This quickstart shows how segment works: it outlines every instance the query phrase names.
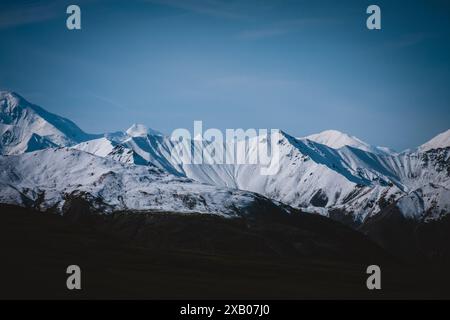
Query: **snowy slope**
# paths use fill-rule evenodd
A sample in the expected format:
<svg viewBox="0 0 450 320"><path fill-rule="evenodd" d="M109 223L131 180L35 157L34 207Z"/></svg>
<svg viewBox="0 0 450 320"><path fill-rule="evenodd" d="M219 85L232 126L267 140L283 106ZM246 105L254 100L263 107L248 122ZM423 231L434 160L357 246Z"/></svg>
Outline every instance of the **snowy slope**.
<svg viewBox="0 0 450 320"><path fill-rule="evenodd" d="M118 145L117 144L116 142L105 137L95 139L83 142L78 144L72 147L75 149L93 154L98 156L105 157L113 152L114 148Z"/></svg>
<svg viewBox="0 0 450 320"><path fill-rule="evenodd" d="M443 186L435 185L431 183L419 188L399 199L397 205L404 216L416 219L431 220L438 219L450 212L450 189Z"/></svg>
<svg viewBox="0 0 450 320"><path fill-rule="evenodd" d="M448 188L449 181L446 169L448 165L448 153L445 149L396 155L376 154L352 147L345 146L337 149L306 139L296 139L280 131L273 138L279 147L280 161L280 171L275 175L262 175L260 164L241 164L247 162L241 159L232 164L188 164L183 157L172 157L171 152L176 144L169 137L146 135L125 138L120 144L124 156L118 157L117 150L106 156L127 163L134 163L144 165L152 164L165 171L213 185L235 188L256 192L289 205L313 212L319 212L325 215L329 215L329 210L338 209L352 214L356 220L362 221L368 216L376 214L385 206L431 183ZM241 145L247 158L255 158L260 144L272 140L264 137L256 137ZM188 147L199 152L207 147L214 150L214 145L202 140L192 140ZM427 205L420 209L419 216L424 215L432 207ZM226 153L231 149L230 145L225 145Z"/></svg>
<svg viewBox="0 0 450 320"><path fill-rule="evenodd" d="M16 93L0 91L0 148L1 154L18 154L54 146L63 146L72 145L76 143L94 138L96 136L86 134L71 121L48 112L36 105L30 103Z"/></svg>
<svg viewBox="0 0 450 320"><path fill-rule="evenodd" d="M89 201L92 206L105 212L121 210L144 211L159 211L183 213L204 213L233 216L251 213L254 205L266 204L270 206L276 206L274 203L256 194L234 189L221 188L194 182L189 179L176 177L151 166L140 166L123 164L116 161L95 156L89 153L68 148L59 148L36 151L15 156L0 156L0 184L2 188L0 195L0 202L37 207L41 210L53 208L61 211L66 200L71 197L81 197Z"/></svg>
<svg viewBox="0 0 450 320"><path fill-rule="evenodd" d="M247 142L238 142L245 157L229 165L215 162L209 163L191 164L182 157L173 157L172 151L177 144L168 137L147 135L129 137L120 143L122 157L117 157L117 148L106 156L123 162L145 165L151 164L167 172L217 186L235 188L259 193L292 206L306 209L310 211L328 214L328 208L338 208L353 212L358 212L354 215L360 220L368 214L373 214L380 210L378 203L382 197L393 200L403 195L403 185L389 169L381 164L376 155L350 148L333 149L306 139L298 140L280 131L273 136L252 138ZM249 164L249 158L257 158L258 148L272 140L279 146L280 170L276 175L261 175L261 168L274 164ZM207 142L203 140L192 140L188 146L182 145L184 154L190 147L198 153L207 148L220 150L221 145ZM232 148L233 144L225 144L225 158ZM99 138L98 142L108 146L109 141Z"/></svg>
<svg viewBox="0 0 450 320"><path fill-rule="evenodd" d="M161 133L155 130L149 128L142 124L133 124L130 128L126 130L125 134L131 137L135 137L151 135L158 135L156 136L162 135Z"/></svg>
<svg viewBox="0 0 450 320"><path fill-rule="evenodd" d="M441 148L450 147L450 129L438 135L427 142L420 146L419 146L418 150L423 152L426 151L433 149Z"/></svg>
<svg viewBox="0 0 450 320"><path fill-rule="evenodd" d="M1 114L2 154L14 154L54 147L58 145L71 146L73 152L82 151L83 157L100 156L108 165L135 168L136 166L155 168L178 179L189 178L212 186L239 189L258 193L283 203L309 211L329 215L331 211L339 210L352 215L355 220L363 221L367 216L375 215L388 204L397 203L404 215L416 219L429 218L434 219L448 213L446 196L450 186L450 172L448 138L450 131L445 132L412 152L395 153L386 148L372 146L356 138L334 130L330 130L303 138L294 138L280 130L268 136L257 136L237 143L236 150L234 143L209 142L203 139L194 139L180 145L177 141L137 123L124 132L106 134L102 137L93 137L84 133L70 121L48 113L41 108L30 104L16 94L1 93ZM275 167L277 161L273 158L267 163L249 161L258 158L259 149L267 150L271 146L277 147L279 158L279 169L275 175L263 175L264 169ZM202 163L192 164L186 156L192 149L196 155L203 152L224 149L221 160L204 158ZM16 199L25 196L15 191L15 184L3 184L1 195L5 199ZM237 150L243 151L231 164L223 164L224 160ZM58 174L65 174L60 169ZM80 186L86 187L83 181ZM179 152L173 152L177 147ZM45 184L45 179L39 183ZM29 159L25 157L16 159Z"/></svg>
<svg viewBox="0 0 450 320"><path fill-rule="evenodd" d="M394 154L395 152L386 147L373 146L359 139L358 138L336 130L325 130L325 131L315 134L303 137L312 141L326 145L332 148L337 149L347 146L356 148L365 151L378 154Z"/></svg>

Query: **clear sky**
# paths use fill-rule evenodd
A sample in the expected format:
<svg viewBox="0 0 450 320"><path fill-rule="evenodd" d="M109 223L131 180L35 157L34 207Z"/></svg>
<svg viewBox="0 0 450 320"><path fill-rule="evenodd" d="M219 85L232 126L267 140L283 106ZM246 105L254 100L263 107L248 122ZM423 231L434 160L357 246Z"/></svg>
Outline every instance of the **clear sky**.
<svg viewBox="0 0 450 320"><path fill-rule="evenodd" d="M336 129L356 136L372 144L387 146L399 150L419 145L440 132L450 128L450 2L444 0L402 1L246 0L234 1L206 0L12 1L1 0L0 8L0 89L13 90L50 111L70 118L85 131L95 133L122 130L137 122L167 133L176 128L192 128L194 120L203 120L205 128L280 128L294 136L301 136L329 129ZM371 4L380 5L382 12L382 31L369 31L366 27L366 7ZM70 4L79 4L82 14L82 30L70 31L66 28L66 7Z"/></svg>

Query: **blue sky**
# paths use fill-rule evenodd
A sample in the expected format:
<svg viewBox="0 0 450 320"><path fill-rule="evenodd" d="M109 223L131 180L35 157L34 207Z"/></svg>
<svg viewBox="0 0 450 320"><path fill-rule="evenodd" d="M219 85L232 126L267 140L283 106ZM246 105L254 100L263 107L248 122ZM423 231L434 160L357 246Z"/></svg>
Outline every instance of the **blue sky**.
<svg viewBox="0 0 450 320"><path fill-rule="evenodd" d="M337 129L356 136L372 144L387 146L399 150L416 146L450 127L450 4L446 1L351 1L251 0L231 1L209 0L59 1L2 1L0 5L0 88L13 90L50 111L70 118L86 131L95 133L122 130L137 122L167 133L176 128L192 128L194 120L203 120L205 128L280 128L297 137L329 129ZM366 27L366 7L371 4L380 5L382 12L382 31L369 31ZM66 6L78 3L82 12L82 31L66 30Z"/></svg>

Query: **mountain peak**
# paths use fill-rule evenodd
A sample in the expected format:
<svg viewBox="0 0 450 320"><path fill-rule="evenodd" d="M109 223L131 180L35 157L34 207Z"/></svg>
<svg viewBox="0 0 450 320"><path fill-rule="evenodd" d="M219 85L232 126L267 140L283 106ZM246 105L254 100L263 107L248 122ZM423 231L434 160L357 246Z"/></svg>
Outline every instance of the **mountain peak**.
<svg viewBox="0 0 450 320"><path fill-rule="evenodd" d="M439 134L427 142L421 145L418 149L423 152L426 151L433 149L449 147L450 145L450 129L446 130L446 131Z"/></svg>
<svg viewBox="0 0 450 320"><path fill-rule="evenodd" d="M5 98L9 96L14 96L18 97L20 96L16 93L12 91L4 90L0 90L0 98Z"/></svg>
<svg viewBox="0 0 450 320"><path fill-rule="evenodd" d="M385 147L373 146L363 141L356 137L340 131L331 129L332 130L326 130L319 133L310 135L305 137L307 139L318 143L323 144L334 149L342 148L347 146L359 149L365 151L377 154L395 154L395 151Z"/></svg>
<svg viewBox="0 0 450 320"><path fill-rule="evenodd" d="M17 93L9 91L0 91L0 150L2 150L2 154L18 154L31 150L29 149L43 148L50 145L62 146L71 145L97 137L97 135L91 135L84 132L77 126L72 121L49 112L37 105L31 103Z"/></svg>
<svg viewBox="0 0 450 320"><path fill-rule="evenodd" d="M126 130L127 135L128 135L132 137L145 136L148 134L148 129L145 125L141 124L133 124L130 128Z"/></svg>
<svg viewBox="0 0 450 320"><path fill-rule="evenodd" d="M146 126L142 124L136 124L136 123L126 130L126 134L131 137L138 137L150 135L162 135L161 133L155 130L151 129Z"/></svg>
<svg viewBox="0 0 450 320"><path fill-rule="evenodd" d="M319 133L310 135L305 137L310 140L323 144L336 149L341 148L345 146L350 146L359 148L364 147L368 147L370 145L357 138L337 130L329 129L331 130L326 130Z"/></svg>
<svg viewBox="0 0 450 320"><path fill-rule="evenodd" d="M2 112L9 112L15 108L16 107L22 104L25 100L25 99L16 93L11 91L0 91L0 107L2 108Z"/></svg>

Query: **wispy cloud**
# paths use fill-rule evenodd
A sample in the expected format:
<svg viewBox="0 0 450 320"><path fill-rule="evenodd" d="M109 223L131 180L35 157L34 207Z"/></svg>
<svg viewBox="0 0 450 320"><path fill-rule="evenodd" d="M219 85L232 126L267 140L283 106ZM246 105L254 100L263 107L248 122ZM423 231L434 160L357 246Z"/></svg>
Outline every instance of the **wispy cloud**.
<svg viewBox="0 0 450 320"><path fill-rule="evenodd" d="M0 29L2 29L34 23L45 21L55 18L58 14L58 5L58 1L38 1L23 3L19 3L16 1L12 2L5 2L0 5Z"/></svg>
<svg viewBox="0 0 450 320"><path fill-rule="evenodd" d="M237 34L237 38L242 39L256 40L259 39L277 36L284 35L289 33L298 32L305 29L306 27L310 27L315 25L334 24L340 22L334 19L316 18L302 18L304 19L286 20L273 23L268 26L262 26L252 29L244 30Z"/></svg>
<svg viewBox="0 0 450 320"><path fill-rule="evenodd" d="M244 0L144 0L150 3L167 6L170 7L201 15L226 19L237 20L253 20L261 14L263 15L270 11L274 8L283 5L283 1Z"/></svg>
<svg viewBox="0 0 450 320"><path fill-rule="evenodd" d="M116 101L104 96L89 92L88 93L89 95L98 100L108 105L120 110L124 111L128 111L131 110L122 104Z"/></svg>
<svg viewBox="0 0 450 320"><path fill-rule="evenodd" d="M402 36L398 39L387 43L387 46L394 49L401 49L411 47L419 44L427 40L435 37L435 35L430 33L418 32L419 33L414 33L406 34Z"/></svg>
<svg viewBox="0 0 450 320"><path fill-rule="evenodd" d="M196 13L201 14L218 17L235 19L238 18L243 18L246 16L239 10L240 6L233 3L229 1L217 0L147 0L147 1L155 4L164 5Z"/></svg>
<svg viewBox="0 0 450 320"><path fill-rule="evenodd" d="M60 17L66 17L66 9L68 5L73 4L80 5L83 9L83 6L89 3L102 0L79 0L75 1L63 0L49 0L15 1L6 1L2 0L0 3L0 29L3 29L32 24L48 21Z"/></svg>
<svg viewBox="0 0 450 320"><path fill-rule="evenodd" d="M277 2L256 0L146 0L147 2L179 9L198 14L229 19L234 19L245 20L248 22L264 21L272 10L285 4L281 1ZM278 36L293 32L297 32L306 26L334 23L338 22L336 20L321 18L306 18L281 20L275 23L263 23L252 29L243 30L237 34L237 38L244 39L258 39Z"/></svg>
<svg viewBox="0 0 450 320"><path fill-rule="evenodd" d="M300 92L306 85L297 79L281 78L265 75L239 74L230 74L206 79L186 85L178 92L183 96L193 98L199 98L212 97L215 99L218 97L230 97L238 95L242 98L256 95L259 96L269 93L272 95L282 92L284 94L288 92Z"/></svg>
<svg viewBox="0 0 450 320"><path fill-rule="evenodd" d="M283 28L275 27L271 27L273 28L264 28L248 30L245 30L241 32L237 35L237 38L244 39L258 39L271 37L285 34L290 32L290 30Z"/></svg>
<svg viewBox="0 0 450 320"><path fill-rule="evenodd" d="M259 76L255 75L251 75L235 74L237 75L232 75L220 77L213 79L209 80L206 85L211 88L213 87L220 88L239 88L252 87L257 88L292 87L296 87L301 86L301 83L296 80L270 77Z"/></svg>

